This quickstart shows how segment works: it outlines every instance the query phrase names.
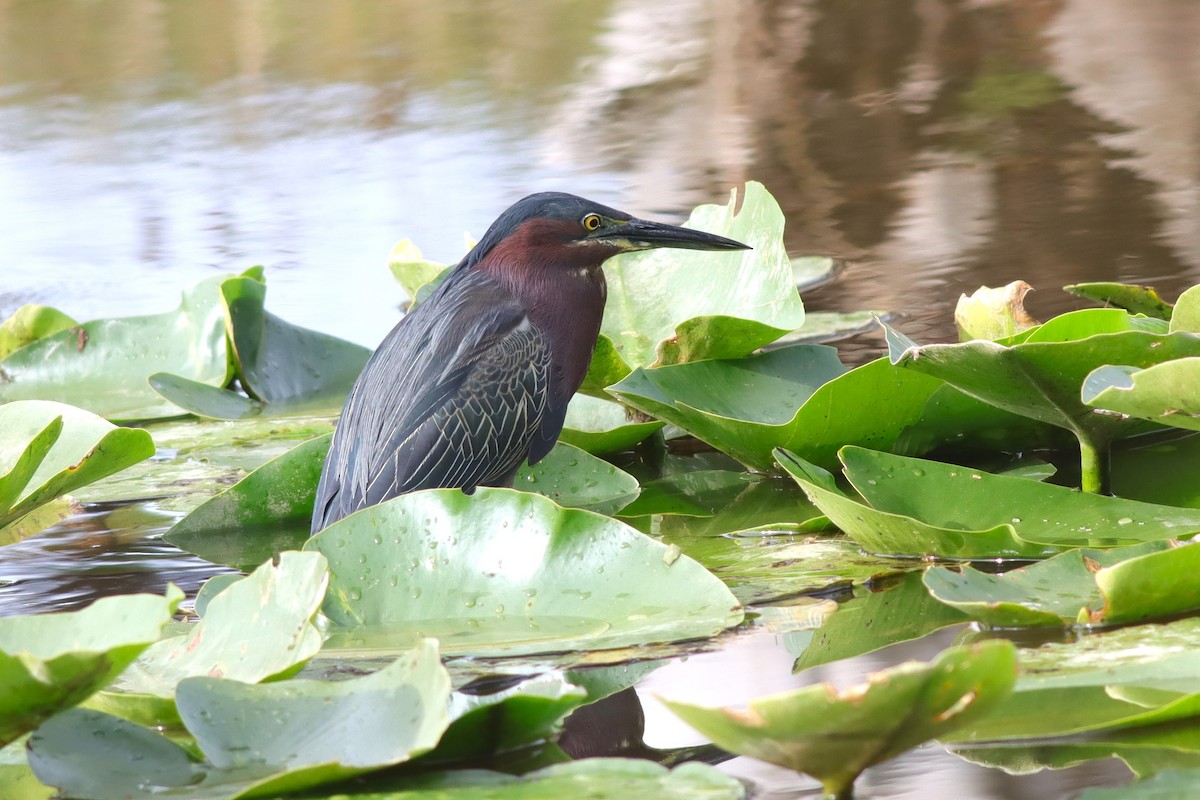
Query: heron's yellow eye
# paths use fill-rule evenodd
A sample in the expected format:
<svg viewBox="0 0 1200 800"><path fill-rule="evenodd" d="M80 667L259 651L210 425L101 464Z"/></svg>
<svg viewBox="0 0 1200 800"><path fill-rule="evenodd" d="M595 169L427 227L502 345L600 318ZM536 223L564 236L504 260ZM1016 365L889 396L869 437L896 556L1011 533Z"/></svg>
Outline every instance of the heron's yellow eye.
<svg viewBox="0 0 1200 800"><path fill-rule="evenodd" d="M601 227L601 219L599 215L593 213L585 216L582 220L582 224L585 230L589 232L593 232L597 230Z"/></svg>

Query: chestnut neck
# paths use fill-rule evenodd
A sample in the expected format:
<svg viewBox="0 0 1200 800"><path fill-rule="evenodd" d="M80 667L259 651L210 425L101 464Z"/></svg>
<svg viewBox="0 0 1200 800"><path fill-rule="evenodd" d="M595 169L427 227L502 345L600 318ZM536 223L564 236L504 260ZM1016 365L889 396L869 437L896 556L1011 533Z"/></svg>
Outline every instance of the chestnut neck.
<svg viewBox="0 0 1200 800"><path fill-rule="evenodd" d="M573 245L569 243L577 232L577 222L534 218L523 223L479 258L473 266L499 282L519 300L529 315L531 322L547 336L552 348L552 393L555 400L565 403L583 381L598 337L606 298L606 286L601 264L617 252L615 247L599 244Z"/></svg>

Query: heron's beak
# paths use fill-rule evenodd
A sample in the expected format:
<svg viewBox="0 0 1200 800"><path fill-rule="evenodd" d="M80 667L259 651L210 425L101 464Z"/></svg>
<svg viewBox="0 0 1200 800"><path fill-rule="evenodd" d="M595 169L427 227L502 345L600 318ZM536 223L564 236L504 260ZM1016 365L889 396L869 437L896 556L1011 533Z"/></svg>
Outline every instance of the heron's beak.
<svg viewBox="0 0 1200 800"><path fill-rule="evenodd" d="M600 234L595 238L618 245L624 251L632 251L656 248L671 248L701 250L746 250L751 248L747 245L737 241L716 235L692 229L661 223L637 219L631 219Z"/></svg>

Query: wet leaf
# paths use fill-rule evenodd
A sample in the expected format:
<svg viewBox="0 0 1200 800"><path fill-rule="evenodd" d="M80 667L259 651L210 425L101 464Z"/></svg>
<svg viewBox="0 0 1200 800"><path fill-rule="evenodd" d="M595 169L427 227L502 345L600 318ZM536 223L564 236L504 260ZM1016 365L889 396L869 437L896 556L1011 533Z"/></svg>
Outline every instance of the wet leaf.
<svg viewBox="0 0 1200 800"><path fill-rule="evenodd" d="M1135 314L1141 314L1163 320L1171 319L1172 305L1163 300L1152 287L1108 282L1091 282L1068 285L1064 287L1065 291L1107 306L1112 306L1123 309Z"/></svg>
<svg viewBox="0 0 1200 800"><path fill-rule="evenodd" d="M821 781L830 794L838 795L849 788L864 769L984 716L1010 693L1016 676L1016 651L1010 642L992 641L964 648L951 648L929 664L909 662L871 676L870 682L838 692L826 683L751 701L746 712L724 709L712 709L664 700L669 709L725 749L809 774Z"/></svg>
<svg viewBox="0 0 1200 800"><path fill-rule="evenodd" d="M403 239L393 246L388 259L388 268L412 302L416 300L418 291L439 276L449 265L425 259L420 249L409 239Z"/></svg>
<svg viewBox="0 0 1200 800"><path fill-rule="evenodd" d="M45 401L18 401L0 405L0 527L0 543L5 540L3 528L38 507L66 493L105 477L152 456L155 450L151 436L144 431L117 427L86 411L60 403Z"/></svg>
<svg viewBox="0 0 1200 800"><path fill-rule="evenodd" d="M1069 488L932 461L888 454L847 446L840 453L849 480L871 506L937 526L971 530L1007 525L1024 542L1061 547L1108 547L1178 538L1200 530L1200 511L1074 491Z"/></svg>
<svg viewBox="0 0 1200 800"><path fill-rule="evenodd" d="M232 375L225 341L225 313L220 300L220 285L228 276L218 276L201 282L184 292L182 305L175 311L155 315L97 320L63 330L33 342L0 361L0 371L7 379L0 382L0 402L24 399L52 400L72 404L112 420L149 419L181 415L184 411L158 394L148 383L149 375L165 371L212 386L224 386Z"/></svg>
<svg viewBox="0 0 1200 800"><path fill-rule="evenodd" d="M664 423L658 420L640 421L630 419L629 410L618 403L577 393L571 400L568 406L565 426L558 440L597 455L630 449L663 427Z"/></svg>
<svg viewBox="0 0 1200 800"><path fill-rule="evenodd" d="M934 598L992 626L1003 628L1065 625L1106 621L1107 616L1100 607L1103 601L1097 582L1098 571L1134 556L1165 550L1166 543L1152 543L1105 551L1083 549L1069 551L1041 562L1000 574L993 574L966 567L960 569L932 568L924 573L924 583ZM1178 585L1163 587L1169 593ZM1122 615L1119 610L1113 622L1119 621Z"/></svg>
<svg viewBox="0 0 1200 800"><path fill-rule="evenodd" d="M440 638L444 652L484 655L512 655L576 649L599 649L710 636L741 621L742 614L732 593L698 564L615 520L581 510L564 509L539 496L510 490L481 488L471 497L453 489L415 492L363 510L332 525L310 540L305 549L323 552L330 560L332 579L323 612L344 632L338 636L339 647L385 641L393 643L425 636Z"/></svg>
<svg viewBox="0 0 1200 800"><path fill-rule="evenodd" d="M227 279L220 286L221 300L227 315L227 330L237 377L250 398L171 374L154 374L150 380L152 386L178 405L201 416L236 419L254 415L301 416L338 411L371 353L367 348L329 335L294 325L265 310L266 284L252 276Z"/></svg>
<svg viewBox="0 0 1200 800"><path fill-rule="evenodd" d="M1200 333L1200 287L1194 286L1182 293L1176 303L1170 316L1170 330L1174 332L1178 331Z"/></svg>
<svg viewBox="0 0 1200 800"><path fill-rule="evenodd" d="M438 744L422 761L432 764L492 758L537 743L550 741L560 732L562 719L577 707L590 699L586 692L568 683L559 675L548 675L524 681L504 691L485 695L453 694L449 703L450 725Z"/></svg>
<svg viewBox="0 0 1200 800"><path fill-rule="evenodd" d="M822 312L806 311L804 324L798 329L777 339L771 346L776 347L788 344L803 343L813 344L835 341L868 332L876 328L878 319L891 317L884 311Z"/></svg>
<svg viewBox="0 0 1200 800"><path fill-rule="evenodd" d="M778 463L801 487L816 506L829 518L832 523L869 552L882 555L903 556L932 555L945 558L978 559L1003 557L1012 558L1035 558L1053 554L1056 547L1024 541L1017 536L1011 524L1001 524L979 528L941 527L904 514L883 511L849 497L834 486L832 476L818 467L785 450L778 450Z"/></svg>
<svg viewBox="0 0 1200 800"><path fill-rule="evenodd" d="M1200 336L1186 333L1149 333L1146 324L1118 309L1095 309L1063 315L1030 332L1022 343L1009 346L988 341L918 346L885 325L891 363L944 380L973 397L1006 410L1066 429L1078 438L1084 453L1084 486L1090 491L1101 491L1106 477L1099 468L1109 443L1132 424L1120 415L1098 414L1080 400L1081 389L1090 372L1104 365L1119 364L1146 367L1172 359L1200 355Z"/></svg>
<svg viewBox="0 0 1200 800"><path fill-rule="evenodd" d="M0 619L0 687L0 747L7 744L51 716L78 703L109 683L148 646L156 641L184 594L172 586L163 597L139 594L100 599L81 611L5 617Z"/></svg>
<svg viewBox="0 0 1200 800"><path fill-rule="evenodd" d="M1102 366L1090 373L1085 380L1082 389L1082 401L1093 407L1180 428L1200 430L1200 395L1195 391L1200 382L1200 356L1167 361L1144 369L1126 366Z"/></svg>
<svg viewBox="0 0 1200 800"><path fill-rule="evenodd" d="M882 589L856 589L856 597L839 605L836 611L827 617L795 662L793 672L800 672L806 669L869 653L900 642L912 641L940 629L967 621L968 617L960 611L945 607L931 598L921 581L919 572L911 572L896 581L884 583Z"/></svg>
<svg viewBox="0 0 1200 800"><path fill-rule="evenodd" d="M247 577L227 587L207 604L205 617L184 634L159 641L143 653L113 686L131 708L141 703L145 716L156 716L167 724L173 720L175 687L184 679L197 676L218 677L252 683L280 676L303 664L321 648L322 636L311 622L324 596L328 575L325 559L318 554L289 552L280 555L278 564L265 563Z"/></svg>
<svg viewBox="0 0 1200 800"><path fill-rule="evenodd" d="M30 740L30 762L40 780L71 794L95 798L178 797L227 800L254 795L274 795L330 783L404 761L432 749L448 724L449 677L438 658L436 643L428 642L373 675L342 681L292 680L262 686L200 676L180 682L177 700L180 714L207 760L197 763L185 749L156 733L115 717L80 709L52 724L44 725ZM112 769L113 762L125 765L122 770ZM138 763L138 770L128 770L128 763Z"/></svg>
<svg viewBox="0 0 1200 800"><path fill-rule="evenodd" d="M0 325L0 359L6 358L12 353L28 344L78 324L75 320L62 312L50 307L34 304L27 304L19 308Z"/></svg>
<svg viewBox="0 0 1200 800"><path fill-rule="evenodd" d="M257 468L236 484L207 500L176 523L164 537L168 542L212 562L248 570L281 552L302 548L309 537L316 487L331 440L330 434L308 440ZM515 484L523 490L539 492L563 506L584 507L603 512L614 511L637 495L637 480L612 465L571 446L558 443L548 456L533 467L521 466Z"/></svg>
<svg viewBox="0 0 1200 800"><path fill-rule="evenodd" d="M1039 325L1026 311L1023 304L1025 295L1034 288L1024 281L1018 280L999 288L981 287L970 296L960 295L954 315L961 342L976 339L996 340L1010 337Z"/></svg>
<svg viewBox="0 0 1200 800"><path fill-rule="evenodd" d="M772 467L771 447L800 441L805 450L836 449L825 444L847 424L838 425L831 431L819 422L834 422L832 395L827 382L846 371L833 348L817 345L797 345L741 359L704 361L648 370L640 368L611 389L624 402L672 424L758 470ZM816 401L810 414L801 408L812 397ZM858 430L871 439L888 435L871 429L871 434ZM817 399L814 393L825 383L827 390Z"/></svg>
<svg viewBox="0 0 1200 800"><path fill-rule="evenodd" d="M604 263L608 296L601 334L614 343L617 354L629 368L713 358L741 358L804 323L804 313L783 239L784 217L776 202L760 183L747 182L738 213L736 189L727 206L707 205L697 207L684 225L739 240L754 249L741 252L678 251L663 249L619 256Z"/></svg>

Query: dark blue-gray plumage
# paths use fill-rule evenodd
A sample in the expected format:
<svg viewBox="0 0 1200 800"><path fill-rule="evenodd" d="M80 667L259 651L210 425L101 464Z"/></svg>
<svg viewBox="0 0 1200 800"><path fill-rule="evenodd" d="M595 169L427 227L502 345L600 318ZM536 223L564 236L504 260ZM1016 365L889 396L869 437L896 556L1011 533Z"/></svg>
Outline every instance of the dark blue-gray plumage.
<svg viewBox="0 0 1200 800"><path fill-rule="evenodd" d="M311 531L315 532L359 509L416 489L450 487L470 492L477 486L510 486L522 462L536 463L551 450L563 426L567 404L584 379L600 327L607 292L601 264L618 253L660 247L714 250L747 249L742 243L699 231L635 219L622 212L566 193L540 193L524 198L504 212L436 290L395 326L363 369L344 406L318 486Z"/></svg>

